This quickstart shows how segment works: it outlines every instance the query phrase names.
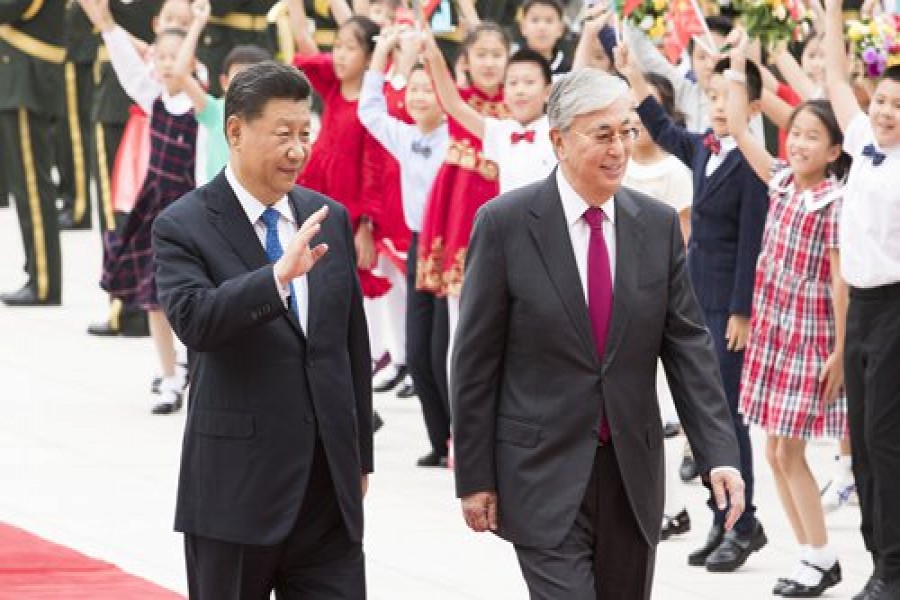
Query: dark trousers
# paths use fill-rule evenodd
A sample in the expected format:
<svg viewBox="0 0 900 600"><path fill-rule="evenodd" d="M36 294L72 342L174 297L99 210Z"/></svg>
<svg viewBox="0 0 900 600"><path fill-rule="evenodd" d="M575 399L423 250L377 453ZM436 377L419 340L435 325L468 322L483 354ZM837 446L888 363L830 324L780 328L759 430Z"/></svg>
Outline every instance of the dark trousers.
<svg viewBox="0 0 900 600"><path fill-rule="evenodd" d="M851 288L845 344L845 384L847 389L853 470L860 501L862 533L866 547L872 555L878 575L889 581L900 580L900 443L900 304L900 283L888 286L866 289Z"/></svg>
<svg viewBox="0 0 900 600"><path fill-rule="evenodd" d="M61 256L58 217L55 201L56 193L51 177L53 150L52 119L24 108L0 111L0 158L4 163L9 189L15 199L25 254L28 279L39 300L59 302L61 296Z"/></svg>
<svg viewBox="0 0 900 600"><path fill-rule="evenodd" d="M572 528L559 547L550 549L516 546L516 553L532 600L634 600L649 599L651 594L656 548L650 545L644 537L634 515L623 483L613 447L606 445L598 447L585 496Z"/></svg>
<svg viewBox="0 0 900 600"><path fill-rule="evenodd" d="M364 558L361 542L350 541L343 522L321 442L317 440L309 481L296 524L286 540L276 546L260 546L231 543L188 534L184 535L189 595L190 600L268 600L273 589L278 600L364 600L366 596Z"/></svg>
<svg viewBox="0 0 900 600"><path fill-rule="evenodd" d="M745 484L745 511L735 525L735 530L742 534L751 533L756 522L756 508L753 503L754 477L752 449L748 426L739 413L739 388L744 356L744 352L732 352L728 350L725 335L730 314L716 311L704 311L707 324L715 346L730 413L732 418L740 452L740 471ZM711 492L708 505L714 514L714 524L724 525L727 512L719 509Z"/></svg>
<svg viewBox="0 0 900 600"><path fill-rule="evenodd" d="M65 113L57 123L55 139L56 143L56 165L59 172L59 195L62 199L64 208L71 210L75 225L89 227L91 222L90 187L90 154L91 130L90 113L94 86L93 81L92 65L67 62L65 66L65 94L66 102Z"/></svg>
<svg viewBox="0 0 900 600"><path fill-rule="evenodd" d="M423 415L429 439L434 451L441 456L447 456L447 441L450 436L450 415L446 369L448 346L448 321L446 300L429 293L416 290L416 271L418 235L413 234L408 253L407 266L407 307L406 324L407 364L422 406Z"/></svg>
<svg viewBox="0 0 900 600"><path fill-rule="evenodd" d="M110 231L115 231L119 222L124 223L124 215L115 213L111 189L111 179L114 167L116 155L124 132L125 125L117 123L104 123L98 122L93 125L90 142L91 154L90 161L91 173L97 187L98 209L101 237Z"/></svg>

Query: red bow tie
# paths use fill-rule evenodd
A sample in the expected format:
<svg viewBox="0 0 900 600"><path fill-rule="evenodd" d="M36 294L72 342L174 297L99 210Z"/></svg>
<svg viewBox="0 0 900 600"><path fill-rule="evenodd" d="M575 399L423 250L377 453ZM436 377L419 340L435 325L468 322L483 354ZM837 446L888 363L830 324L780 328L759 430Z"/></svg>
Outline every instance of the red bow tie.
<svg viewBox="0 0 900 600"><path fill-rule="evenodd" d="M719 140L714 133L710 132L703 139L703 145L713 154L718 155L721 151L721 144Z"/></svg>
<svg viewBox="0 0 900 600"><path fill-rule="evenodd" d="M535 130L527 130L524 132L513 132L511 135L511 143L516 144L522 141L533 143L535 139Z"/></svg>

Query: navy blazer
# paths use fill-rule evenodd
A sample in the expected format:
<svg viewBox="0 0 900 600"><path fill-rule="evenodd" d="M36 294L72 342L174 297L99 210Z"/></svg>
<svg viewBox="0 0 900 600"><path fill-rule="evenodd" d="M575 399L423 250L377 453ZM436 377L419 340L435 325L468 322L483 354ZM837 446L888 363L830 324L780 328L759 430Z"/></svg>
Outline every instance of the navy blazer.
<svg viewBox="0 0 900 600"><path fill-rule="evenodd" d="M750 316L751 312L755 270L768 208L767 187L756 175L739 150L732 150L709 178L704 174L711 152L703 144L704 134L690 133L675 123L651 95L638 106L637 111L644 125L657 144L678 158L692 170L694 187L691 222L691 236L688 247L688 266L694 290L704 311Z"/></svg>

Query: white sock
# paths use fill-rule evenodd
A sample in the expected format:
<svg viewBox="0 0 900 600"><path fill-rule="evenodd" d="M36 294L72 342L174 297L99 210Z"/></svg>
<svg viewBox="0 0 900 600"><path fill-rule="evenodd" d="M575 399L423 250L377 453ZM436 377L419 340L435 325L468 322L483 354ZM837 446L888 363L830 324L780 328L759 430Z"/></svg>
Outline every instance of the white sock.
<svg viewBox="0 0 900 600"><path fill-rule="evenodd" d="M852 464L852 459L850 455L839 455L835 457L835 470L832 478L838 483L844 485L853 481Z"/></svg>
<svg viewBox="0 0 900 600"><path fill-rule="evenodd" d="M837 560L836 555L827 544L821 547L807 547L803 560L826 571L832 567ZM812 567L803 564L796 580L800 583L809 586L815 586L821 581L823 574L818 570Z"/></svg>
<svg viewBox="0 0 900 600"><path fill-rule="evenodd" d="M181 393L183 384L183 380L177 374L171 377L163 377L160 388L161 402L165 402L174 403L177 395Z"/></svg>
<svg viewBox="0 0 900 600"><path fill-rule="evenodd" d="M810 546L808 545L800 545L800 553L793 571L789 577L790 580L797 581L800 576L804 566L802 562L805 558L809 550Z"/></svg>

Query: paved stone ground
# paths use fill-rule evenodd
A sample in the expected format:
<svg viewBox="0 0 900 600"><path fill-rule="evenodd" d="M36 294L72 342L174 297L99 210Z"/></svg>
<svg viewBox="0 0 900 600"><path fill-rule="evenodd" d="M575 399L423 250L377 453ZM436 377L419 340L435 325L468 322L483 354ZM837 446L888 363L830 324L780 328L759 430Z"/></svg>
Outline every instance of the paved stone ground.
<svg viewBox="0 0 900 600"><path fill-rule="evenodd" d="M65 232L63 240L65 267L63 308L11 310L0 305L0 519L119 566L177 591L186 591L180 537L171 531L177 466L184 416L156 417L149 415L149 381L156 368L150 340L96 339L84 334L87 323L104 317L106 300L96 283L101 262L97 232ZM451 472L416 469L412 464L427 446L418 402L380 395L375 402L387 425L376 437L376 470L367 500L367 562L370 597L376 600L489 600L526 598L511 547L496 538L466 531L454 496ZM716 575L686 565L686 554L703 540L708 523L702 488L694 484L683 488L694 525L692 533L660 546L654 598L661 600L719 599L748 600L768 597L775 578L787 573L795 558L795 546L762 454L762 438L756 436L759 514L771 543L736 574ZM831 538L841 557L845 581L825 597L848 598L860 589L869 573L869 563L858 534L858 511L851 506L828 518ZM13 290L22 283L22 255L14 209L0 210L0 291ZM825 477L835 446L822 442L810 447L810 455L819 476Z"/></svg>

